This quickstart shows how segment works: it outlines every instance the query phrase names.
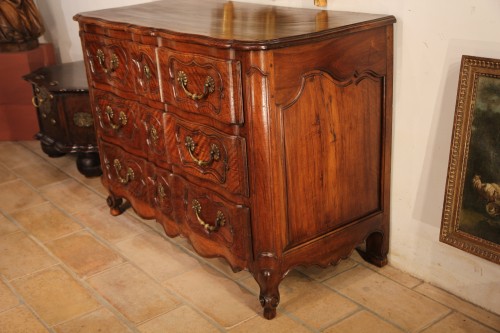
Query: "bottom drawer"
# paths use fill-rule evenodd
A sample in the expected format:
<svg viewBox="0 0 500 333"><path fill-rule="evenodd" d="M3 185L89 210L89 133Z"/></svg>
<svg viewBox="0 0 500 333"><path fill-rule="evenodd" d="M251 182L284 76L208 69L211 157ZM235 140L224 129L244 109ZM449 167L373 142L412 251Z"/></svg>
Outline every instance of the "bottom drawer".
<svg viewBox="0 0 500 333"><path fill-rule="evenodd" d="M189 238L195 249L203 255L211 257L220 256L226 258L234 269L242 269L247 268L247 262L249 258L251 248L250 244L251 236L249 218L249 209L243 206L230 203L214 193L196 186L176 176L175 183L176 190L183 194L174 197L174 204L177 208L176 219L182 223L182 233Z"/></svg>
<svg viewBox="0 0 500 333"><path fill-rule="evenodd" d="M101 141L100 146L100 151L103 170L103 179L107 184L110 191L116 196L125 198L131 202L134 207L143 217L153 217L152 210L149 205L150 200L148 196L145 168L146 168L146 161L142 159L129 154L120 148L111 144Z"/></svg>

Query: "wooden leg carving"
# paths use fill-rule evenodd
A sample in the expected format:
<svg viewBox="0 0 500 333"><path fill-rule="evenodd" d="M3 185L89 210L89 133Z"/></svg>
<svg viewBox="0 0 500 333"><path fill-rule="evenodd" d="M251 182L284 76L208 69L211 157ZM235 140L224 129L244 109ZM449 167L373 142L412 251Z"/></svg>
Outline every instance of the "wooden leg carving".
<svg viewBox="0 0 500 333"><path fill-rule="evenodd" d="M123 200L124 199L116 197L112 194L110 194L107 199L107 203L110 208L110 214L113 216L117 216L121 214L122 214L123 211L121 207Z"/></svg>
<svg viewBox="0 0 500 333"><path fill-rule="evenodd" d="M276 315L276 309L278 305L280 300L279 289L279 284L281 280L278 274L274 273L270 270L263 270L259 272L257 277L257 281L260 287L260 291L259 300L263 309L263 315L267 320L273 319Z"/></svg>
<svg viewBox="0 0 500 333"><path fill-rule="evenodd" d="M383 267L387 264L388 240L379 231L374 233L370 234L366 241L366 247L365 251L357 249L359 253L363 259L379 267Z"/></svg>

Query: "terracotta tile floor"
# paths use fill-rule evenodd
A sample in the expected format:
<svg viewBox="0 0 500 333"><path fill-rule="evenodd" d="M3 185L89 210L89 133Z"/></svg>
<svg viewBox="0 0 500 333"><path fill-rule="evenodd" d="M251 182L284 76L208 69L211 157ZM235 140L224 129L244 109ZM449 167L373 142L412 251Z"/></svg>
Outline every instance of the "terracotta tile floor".
<svg viewBox="0 0 500 333"><path fill-rule="evenodd" d="M233 273L221 259L200 259L183 238L167 239L155 221L142 220L130 210L118 217L110 217L105 201L106 192L97 178L88 179L77 173L74 155L51 159L41 152L37 141L21 142L0 142L0 332L287 332L372 333L423 332L427 333L468 332L500 332L500 316L484 310L389 266L379 269L365 263L354 253L351 258L325 270L316 268L300 268L291 272L280 286L281 302L276 320L268 321L262 318L257 285L248 272Z"/></svg>

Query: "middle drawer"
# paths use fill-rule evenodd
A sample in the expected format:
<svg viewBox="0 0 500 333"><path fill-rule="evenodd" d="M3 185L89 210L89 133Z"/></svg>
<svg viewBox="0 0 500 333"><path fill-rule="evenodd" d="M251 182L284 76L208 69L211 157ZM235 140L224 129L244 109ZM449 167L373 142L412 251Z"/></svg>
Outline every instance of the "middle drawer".
<svg viewBox="0 0 500 333"><path fill-rule="evenodd" d="M165 84L162 85L163 101L174 106L182 112L186 112L211 118L225 124L236 125L244 124L242 103L241 68L239 61L220 59L202 55L176 52L167 48L158 48L161 76Z"/></svg>
<svg viewBox="0 0 500 333"><path fill-rule="evenodd" d="M248 185L246 143L244 138L223 133L211 127L183 120L171 114L166 114L165 119L166 141L168 145L168 157L173 169L174 173L179 174L196 183L200 181L209 182L206 186L217 185L215 189L222 188L232 194L248 196Z"/></svg>
<svg viewBox="0 0 500 333"><path fill-rule="evenodd" d="M155 162L160 165L164 165L167 161L166 146L164 137L164 112L148 107L137 102L123 99L111 93L97 90L93 91L97 128L101 136L105 141L113 143L132 153Z"/></svg>

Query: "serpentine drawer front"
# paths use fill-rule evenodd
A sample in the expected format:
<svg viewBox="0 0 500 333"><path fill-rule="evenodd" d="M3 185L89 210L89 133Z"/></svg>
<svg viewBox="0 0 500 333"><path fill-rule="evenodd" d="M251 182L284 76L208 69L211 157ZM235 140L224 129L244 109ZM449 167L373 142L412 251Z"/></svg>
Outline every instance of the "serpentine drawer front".
<svg viewBox="0 0 500 333"><path fill-rule="evenodd" d="M112 215L121 214L125 198L143 218L156 219L170 237L185 235L200 255L224 257L234 270L246 269L252 273L260 287L260 300L266 319L274 318L279 301L279 284L291 268L301 265L327 266L347 258L356 247L366 260L378 266L386 265L389 240L389 207L392 100L393 16L277 7L227 1L166 0L75 15L79 25L103 170L102 182L109 192L108 203Z"/></svg>

